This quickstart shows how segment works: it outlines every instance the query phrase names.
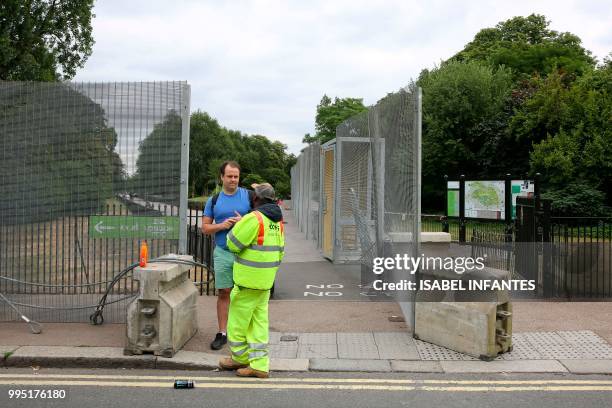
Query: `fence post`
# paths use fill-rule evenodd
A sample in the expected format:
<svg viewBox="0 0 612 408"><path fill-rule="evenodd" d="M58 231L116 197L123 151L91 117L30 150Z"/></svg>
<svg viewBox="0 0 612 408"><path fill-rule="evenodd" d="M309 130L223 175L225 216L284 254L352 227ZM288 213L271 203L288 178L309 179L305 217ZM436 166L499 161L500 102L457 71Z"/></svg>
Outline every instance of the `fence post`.
<svg viewBox="0 0 612 408"><path fill-rule="evenodd" d="M460 194L459 201L460 199L459 208L459 243L466 243L466 232L465 209L465 175L460 175Z"/></svg>
<svg viewBox="0 0 612 408"><path fill-rule="evenodd" d="M190 138L189 134L190 128L190 86L186 83L182 83L182 103L181 122L182 126L181 131L181 152L180 175L179 219L180 219L178 252L181 254L187 254L187 219L186 219L188 203L187 199L188 195L189 154L189 144Z"/></svg>
<svg viewBox="0 0 612 408"><path fill-rule="evenodd" d="M444 207L445 209L445 213L443 217L441 217L442 228L444 233L449 233L448 212L448 175L444 175L445 187L446 194L445 197L446 203Z"/></svg>
<svg viewBox="0 0 612 408"><path fill-rule="evenodd" d="M541 201L542 207L540 220L542 233L542 247L543 245L542 254L543 258L542 262L543 272L543 284L544 296L547 298L554 296L555 281L552 271L552 248L550 214L551 201L547 200Z"/></svg>
<svg viewBox="0 0 612 408"><path fill-rule="evenodd" d="M511 263L511 246L513 230L513 216L512 209L513 211L512 195L512 181L511 174L507 172L505 179L505 233L504 240L506 244L505 258L506 270L510 271Z"/></svg>

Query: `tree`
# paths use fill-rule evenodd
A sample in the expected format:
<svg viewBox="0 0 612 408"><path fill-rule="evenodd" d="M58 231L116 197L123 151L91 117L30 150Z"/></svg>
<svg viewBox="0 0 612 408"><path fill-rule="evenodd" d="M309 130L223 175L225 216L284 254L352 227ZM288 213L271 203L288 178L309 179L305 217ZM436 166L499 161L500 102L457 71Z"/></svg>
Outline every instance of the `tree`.
<svg viewBox="0 0 612 408"><path fill-rule="evenodd" d="M153 131L143 140L139 144L139 153L136 163L136 170L134 186L134 190L142 195L146 194L159 196L153 201L162 201L178 206L180 187L181 141L182 129L182 121L180 115L173 110L167 113L162 122L154 125Z"/></svg>
<svg viewBox="0 0 612 408"><path fill-rule="evenodd" d="M122 161L116 151L117 135L114 129L109 127L102 107L69 85L61 83L55 84L0 81L0 149L4 156L0 163L0 177L3 181L2 192L0 196L0 215L8 222L33 222L52 219L62 216L94 214L102 208L108 198L123 185L125 174Z"/></svg>
<svg viewBox="0 0 612 408"><path fill-rule="evenodd" d="M0 4L0 80L56 81L70 79L76 74L76 70L82 66L91 54L94 43L91 24L93 0L3 0Z"/></svg>
<svg viewBox="0 0 612 408"><path fill-rule="evenodd" d="M327 95L324 95L317 107L317 111L315 121L315 127L316 133L314 136L306 135L303 140L304 143L310 143L317 141L324 143L336 137L336 128L344 121L349 118L367 110L363 103L363 99L353 98L341 98L335 97L333 103Z"/></svg>
<svg viewBox="0 0 612 408"><path fill-rule="evenodd" d="M290 188L289 173L296 160L295 156L286 152L287 146L277 141L271 141L263 135L245 135L238 131L226 129L206 113L198 111L192 114L190 125L190 163L189 170L191 195L208 194L219 184L218 172L222 162L228 160L235 160L240 164L242 184L247 187L254 182L270 182L275 188L278 195L288 196Z"/></svg>
<svg viewBox="0 0 612 408"><path fill-rule="evenodd" d="M235 144L229 135L227 129L221 127L217 121L205 112L197 111L191 114L190 127L190 150L189 173L190 186L191 194L200 194L203 192L207 192L218 183L218 169L221 163L225 160L236 159L235 155Z"/></svg>
<svg viewBox="0 0 612 408"><path fill-rule="evenodd" d="M516 78L528 78L535 74L543 76L560 68L563 72L577 76L581 75L594 67L595 61L590 52L582 48L580 38L568 32L560 33L548 28L550 22L542 15L532 14L526 17L516 17L499 23L493 28L486 28L477 33L473 40L450 60L467 61L484 61L496 67L503 65L511 69Z"/></svg>
<svg viewBox="0 0 612 408"><path fill-rule="evenodd" d="M423 206L430 208L442 208L444 201L444 188L443 179L444 173L454 177L465 173L474 176L491 173L492 161L492 156L505 146L504 130L506 119L503 114L503 109L508 99L512 84L510 71L504 68L495 69L483 63L475 61L463 62L451 61L431 71L423 71L417 83L423 88L423 159L422 164L423 186Z"/></svg>
<svg viewBox="0 0 612 408"><path fill-rule="evenodd" d="M600 191L604 200L601 204L612 205L612 124L612 70L609 64L605 64L597 69L585 75L569 85L565 84L561 74L551 75L541 83L534 95L518 110L512 122L516 137L534 145L530 156L532 173L541 172L546 185L551 192L560 191L564 193L552 196L564 200L573 200L579 203L585 196L597 198L588 202L593 203L600 199L591 191ZM560 213L567 215L570 210L575 211L586 207L574 206L564 206L560 203L553 203L553 207L559 209ZM596 212L586 213L574 213L574 215L596 215ZM574 185L571 189L567 188L570 183Z"/></svg>

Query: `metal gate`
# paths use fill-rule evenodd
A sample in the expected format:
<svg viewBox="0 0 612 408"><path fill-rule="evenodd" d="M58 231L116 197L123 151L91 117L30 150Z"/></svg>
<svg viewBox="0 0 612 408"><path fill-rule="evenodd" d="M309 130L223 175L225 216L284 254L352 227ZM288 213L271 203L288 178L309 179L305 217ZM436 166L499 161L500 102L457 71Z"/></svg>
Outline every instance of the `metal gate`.
<svg viewBox="0 0 612 408"><path fill-rule="evenodd" d="M332 143L324 144L321 149L322 159L321 172L322 170L321 180L322 198L321 202L322 207L321 211L323 215L321 219L322 243L323 256L329 259L333 259L334 239L334 225L335 185L335 140Z"/></svg>

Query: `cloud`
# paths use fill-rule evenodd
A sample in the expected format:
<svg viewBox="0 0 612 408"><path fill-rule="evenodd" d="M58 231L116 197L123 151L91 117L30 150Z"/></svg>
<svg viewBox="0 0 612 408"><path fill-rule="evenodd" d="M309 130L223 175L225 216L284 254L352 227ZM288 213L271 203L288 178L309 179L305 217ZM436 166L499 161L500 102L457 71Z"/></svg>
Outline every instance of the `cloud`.
<svg viewBox="0 0 612 408"><path fill-rule="evenodd" d="M480 30L517 15L527 15L534 12L546 15L553 29L573 32L583 40L583 45L601 60L612 50L612 35L609 24L612 19L612 9L609 2L587 1L512 1L390 1L378 2L355 0L298 2L294 1L179 1L105 0L96 2L94 25L95 46L91 57L75 79L81 81L116 81L187 80L192 86L191 108L207 111L227 127L251 134L262 134L286 144L293 153L299 152L303 135L314 131L315 106L323 95L364 98L365 104L373 104L381 97L405 85L421 71L456 53Z"/></svg>

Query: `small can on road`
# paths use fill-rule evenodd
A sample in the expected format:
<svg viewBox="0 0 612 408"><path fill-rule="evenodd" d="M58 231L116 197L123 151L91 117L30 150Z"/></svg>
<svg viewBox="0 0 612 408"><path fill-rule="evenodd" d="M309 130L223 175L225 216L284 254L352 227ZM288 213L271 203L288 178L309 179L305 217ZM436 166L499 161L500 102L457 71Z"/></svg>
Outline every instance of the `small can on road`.
<svg viewBox="0 0 612 408"><path fill-rule="evenodd" d="M175 380L174 384L174 388L177 389L186 389L194 388L194 381L190 380Z"/></svg>

